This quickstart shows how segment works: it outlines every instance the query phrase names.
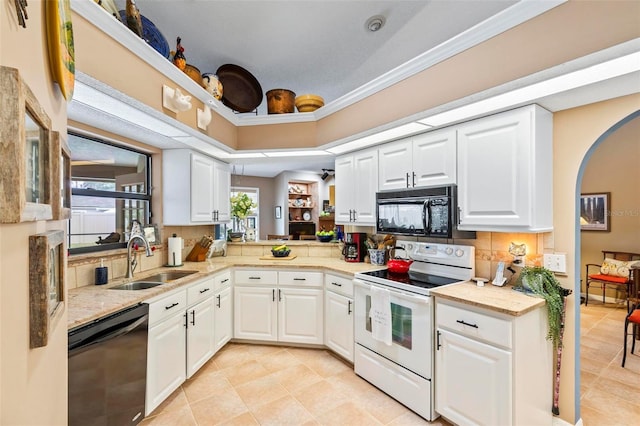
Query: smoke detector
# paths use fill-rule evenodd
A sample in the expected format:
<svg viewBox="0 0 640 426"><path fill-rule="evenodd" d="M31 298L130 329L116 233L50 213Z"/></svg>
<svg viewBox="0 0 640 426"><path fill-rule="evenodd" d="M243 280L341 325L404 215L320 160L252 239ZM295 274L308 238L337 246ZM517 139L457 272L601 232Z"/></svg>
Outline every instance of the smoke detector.
<svg viewBox="0 0 640 426"><path fill-rule="evenodd" d="M384 25L386 21L385 17L381 15L376 15L371 17L366 21L365 26L366 29L371 32L376 32L380 30Z"/></svg>

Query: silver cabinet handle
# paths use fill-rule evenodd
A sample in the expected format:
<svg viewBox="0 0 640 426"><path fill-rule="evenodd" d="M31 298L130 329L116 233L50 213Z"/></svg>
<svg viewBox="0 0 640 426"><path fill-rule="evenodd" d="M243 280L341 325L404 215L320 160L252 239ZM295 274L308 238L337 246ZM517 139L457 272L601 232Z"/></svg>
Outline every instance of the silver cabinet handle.
<svg viewBox="0 0 640 426"><path fill-rule="evenodd" d="M195 326L195 309L191 311L192 317L192 319L191 324Z"/></svg>
<svg viewBox="0 0 640 426"><path fill-rule="evenodd" d="M352 315L350 314L352 313L351 306L353 302L350 299L348 302L348 315Z"/></svg>
<svg viewBox="0 0 640 426"><path fill-rule="evenodd" d="M225 283L229 281L229 278L225 278L227 279L223 279L221 282L221 284Z"/></svg>
<svg viewBox="0 0 640 426"><path fill-rule="evenodd" d="M407 171L406 176L406 187L409 188L409 174Z"/></svg>
<svg viewBox="0 0 640 426"><path fill-rule="evenodd" d="M342 287L342 284L334 282L331 282L331 284L339 287Z"/></svg>
<svg viewBox="0 0 640 426"><path fill-rule="evenodd" d="M200 290L199 293L202 294L210 290L210 288L207 288Z"/></svg>
<svg viewBox="0 0 640 426"><path fill-rule="evenodd" d="M250 276L249 279L254 280L260 280L261 278L262 277L258 277Z"/></svg>
<svg viewBox="0 0 640 426"><path fill-rule="evenodd" d="M278 289L278 297L279 301L282 301L281 293L281 289Z"/></svg>
<svg viewBox="0 0 640 426"><path fill-rule="evenodd" d="M416 186L415 182L416 174L414 171L412 174L412 186L414 187Z"/></svg>
<svg viewBox="0 0 640 426"><path fill-rule="evenodd" d="M293 278L294 281L306 281L306 278Z"/></svg>
<svg viewBox="0 0 640 426"><path fill-rule="evenodd" d="M217 295L217 307L220 308L221 306L221 296L219 295Z"/></svg>
<svg viewBox="0 0 640 426"><path fill-rule="evenodd" d="M275 289L272 289L272 301L275 302Z"/></svg>

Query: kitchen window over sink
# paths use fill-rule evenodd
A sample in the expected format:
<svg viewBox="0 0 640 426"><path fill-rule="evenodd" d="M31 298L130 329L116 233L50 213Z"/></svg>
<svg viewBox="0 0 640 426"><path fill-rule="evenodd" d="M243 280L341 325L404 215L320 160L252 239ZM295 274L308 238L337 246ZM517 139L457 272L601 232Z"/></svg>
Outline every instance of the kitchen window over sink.
<svg viewBox="0 0 640 426"><path fill-rule="evenodd" d="M137 220L144 225L150 223L151 213L150 177L151 163L150 155L127 148L121 147L99 139L69 132L68 138L71 155L71 218L68 223L69 249L71 254L84 253L125 247L132 220Z"/></svg>

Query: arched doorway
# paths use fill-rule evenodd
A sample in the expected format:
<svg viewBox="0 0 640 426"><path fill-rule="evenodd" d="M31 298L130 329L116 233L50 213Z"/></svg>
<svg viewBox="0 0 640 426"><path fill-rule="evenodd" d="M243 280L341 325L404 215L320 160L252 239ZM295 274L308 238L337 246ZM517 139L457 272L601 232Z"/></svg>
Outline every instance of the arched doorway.
<svg viewBox="0 0 640 426"><path fill-rule="evenodd" d="M576 189L576 264L575 295L580 294L582 280L585 274L585 263L599 263L602 259L602 249L640 252L640 188L640 173L636 165L640 163L640 111L636 110L614 124L597 138L586 152L579 167ZM623 320L626 310L625 303L616 305L616 300L609 296L607 305L590 302L588 308L580 305L577 298L575 307L576 319L576 418L581 418L585 424L600 424L604 421L615 423L617 414L623 419L629 419L629 401L625 397L627 387L635 394L632 387L638 372L620 368ZM601 192L611 192L609 211L610 232L580 231L580 193ZM601 404L606 397L607 404ZM640 370L640 362L635 367Z"/></svg>

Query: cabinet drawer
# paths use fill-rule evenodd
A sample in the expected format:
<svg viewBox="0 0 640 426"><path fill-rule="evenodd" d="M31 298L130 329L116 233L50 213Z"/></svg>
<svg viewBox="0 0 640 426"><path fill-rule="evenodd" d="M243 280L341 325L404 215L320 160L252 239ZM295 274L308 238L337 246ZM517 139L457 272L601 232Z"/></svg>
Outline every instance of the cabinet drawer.
<svg viewBox="0 0 640 426"><path fill-rule="evenodd" d="M214 293L214 279L210 277L190 286L187 290L187 303L189 307L209 297L212 297Z"/></svg>
<svg viewBox="0 0 640 426"><path fill-rule="evenodd" d="M324 274L321 272L309 272L287 271L281 271L278 273L279 279L278 284L283 285L304 286L308 286L321 287L323 283L323 278Z"/></svg>
<svg viewBox="0 0 640 426"><path fill-rule="evenodd" d="M325 286L326 290L332 291L343 295L348 297L353 298L353 283L352 279L336 275L330 274L325 274Z"/></svg>
<svg viewBox="0 0 640 426"><path fill-rule="evenodd" d="M176 314L182 313L186 310L187 304L187 294L185 290L177 292L150 304L149 307L149 324L150 326Z"/></svg>
<svg viewBox="0 0 640 426"><path fill-rule="evenodd" d="M213 277L214 283L214 289L216 292L226 287L230 286L231 282L231 271L225 271Z"/></svg>
<svg viewBox="0 0 640 426"><path fill-rule="evenodd" d="M506 348L512 348L512 322L508 320L495 317L460 307L439 303L437 303L436 314L437 327L448 329L464 335Z"/></svg>
<svg viewBox="0 0 640 426"><path fill-rule="evenodd" d="M235 284L249 284L258 285L262 284L269 285L276 285L278 281L278 272L274 270L235 270Z"/></svg>

